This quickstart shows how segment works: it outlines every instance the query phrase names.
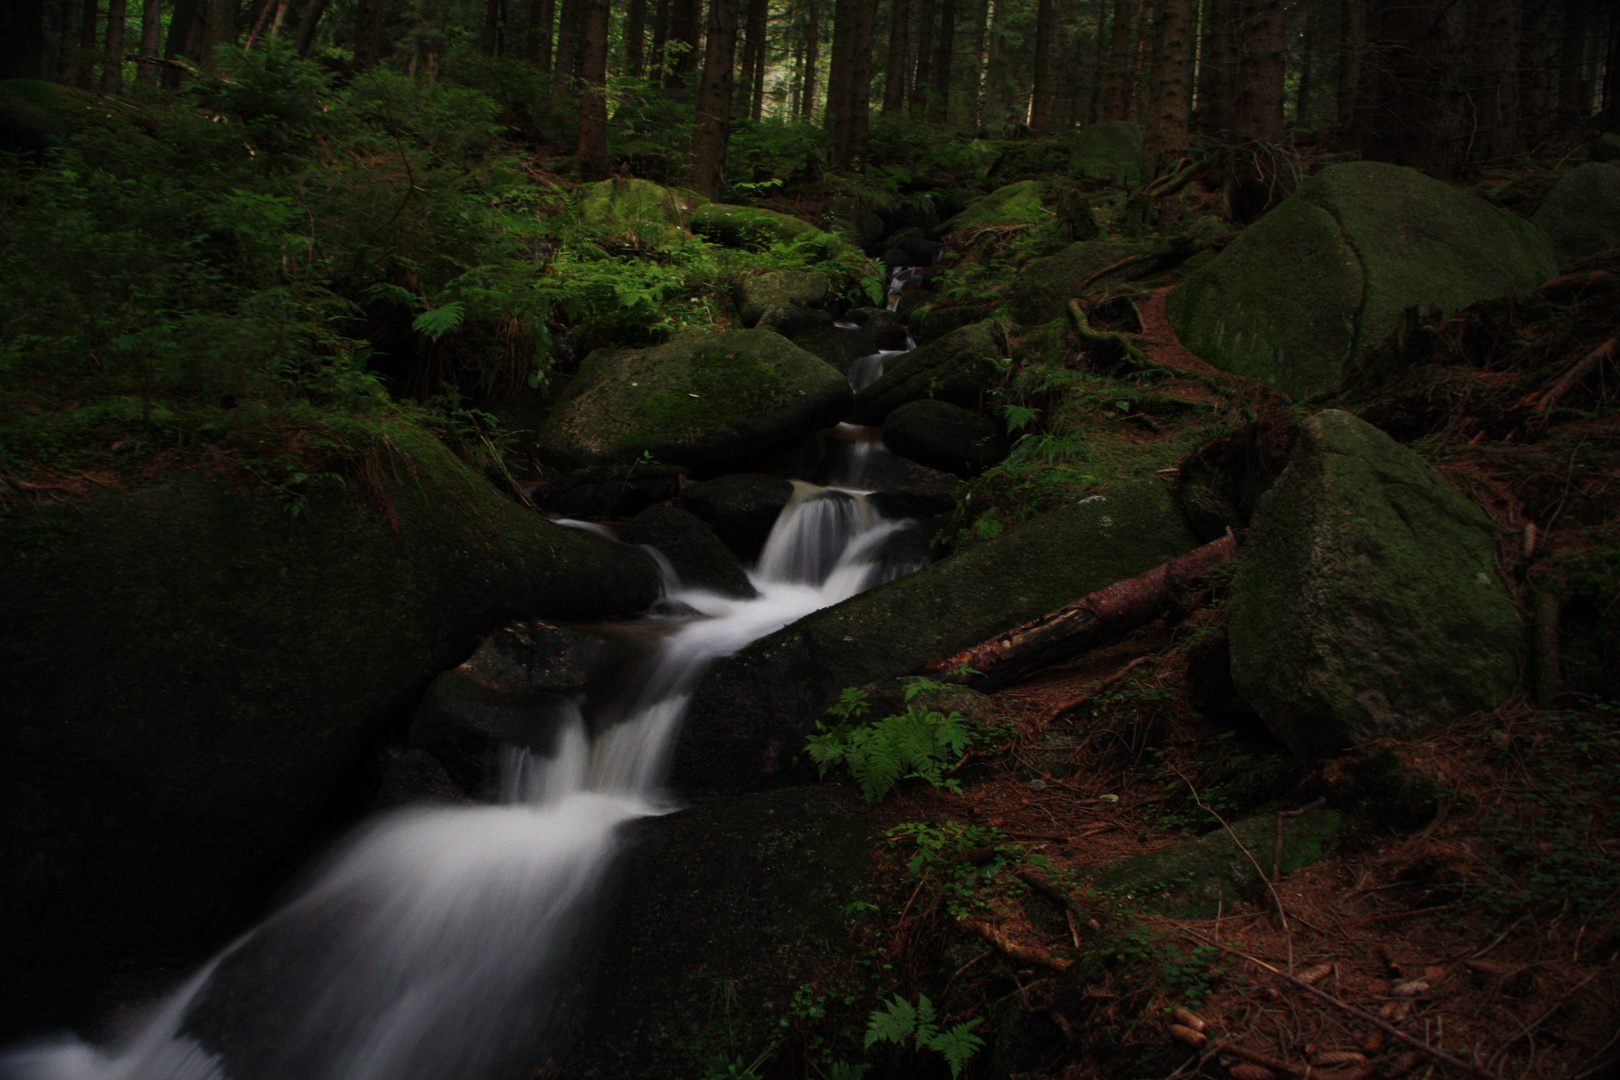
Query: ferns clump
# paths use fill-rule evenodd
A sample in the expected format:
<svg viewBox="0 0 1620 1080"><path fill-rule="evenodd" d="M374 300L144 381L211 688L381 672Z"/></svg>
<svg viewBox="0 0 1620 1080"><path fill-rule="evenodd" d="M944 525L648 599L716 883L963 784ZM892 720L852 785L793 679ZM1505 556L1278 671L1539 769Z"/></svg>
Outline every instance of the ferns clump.
<svg viewBox="0 0 1620 1080"><path fill-rule="evenodd" d="M878 802L904 779L922 779L937 788L959 790L958 782L948 775L951 766L968 751L977 733L973 724L956 711L946 712L910 703L905 712L868 724L859 721L871 708L863 691L848 687L828 713L840 721L830 726L818 720L818 733L809 737L806 750L823 778L833 766L843 764L857 781L867 802ZM908 702L925 684L916 682L906 690Z"/></svg>
<svg viewBox="0 0 1620 1080"><path fill-rule="evenodd" d="M975 1019L943 1029L938 1025L934 1004L924 995L920 995L916 1007L898 995L883 1008L870 1014L865 1041L867 1049L882 1040L903 1046L910 1044L919 1049L933 1050L943 1055L953 1078L959 1077L965 1062L984 1045L984 1040L971 1031L982 1021Z"/></svg>

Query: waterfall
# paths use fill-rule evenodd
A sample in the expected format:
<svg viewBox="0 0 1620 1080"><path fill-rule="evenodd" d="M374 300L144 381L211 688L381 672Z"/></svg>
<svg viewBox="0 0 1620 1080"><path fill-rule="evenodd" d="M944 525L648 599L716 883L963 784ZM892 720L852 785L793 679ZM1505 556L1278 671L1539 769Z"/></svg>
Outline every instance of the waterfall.
<svg viewBox="0 0 1620 1080"><path fill-rule="evenodd" d="M652 619L665 632L608 717L571 717L550 759L506 748L497 805L405 809L374 819L339 847L290 903L216 957L121 1039L102 1047L69 1038L13 1050L0 1059L0 1076L8 1080L472 1080L500 1074L513 1050L513 1032L536 1029L586 930L585 916L613 857L620 824L672 808L660 789L693 685L709 663L811 612L852 595L888 576L874 556L883 539L904 523L882 520L859 495L801 484L779 518L751 577L760 595L744 601L688 589L669 597L699 615Z"/></svg>

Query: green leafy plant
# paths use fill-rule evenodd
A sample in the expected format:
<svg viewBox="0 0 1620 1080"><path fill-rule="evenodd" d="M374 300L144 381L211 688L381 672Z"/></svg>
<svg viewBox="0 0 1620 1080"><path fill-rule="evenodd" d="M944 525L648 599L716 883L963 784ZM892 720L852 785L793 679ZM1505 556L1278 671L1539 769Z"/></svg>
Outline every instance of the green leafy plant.
<svg viewBox="0 0 1620 1080"><path fill-rule="evenodd" d="M834 766L843 765L857 781L867 802L878 802L905 779L920 779L935 787L958 790L959 786L948 774L948 767L964 755L976 736L974 725L956 711L946 712L911 703L903 713L886 717L870 725L858 721L871 707L862 691L846 688L838 704L827 711L839 721L830 726L818 720L816 734L809 737L805 748L823 778ZM907 692L908 701L922 688L914 684Z"/></svg>
<svg viewBox="0 0 1620 1080"><path fill-rule="evenodd" d="M984 1046L984 1040L972 1032L981 1022L978 1018L942 1028L933 1003L924 995L920 995L915 1006L897 994L885 1007L875 1011L870 1016L865 1041L867 1049L880 1042L889 1042L900 1046L937 1052L943 1056L953 1078L959 1077L966 1062Z"/></svg>
<svg viewBox="0 0 1620 1080"><path fill-rule="evenodd" d="M982 907L1005 887L1012 887L1008 872L1026 862L1022 846L1012 843L999 830L985 826L967 825L949 819L938 822L907 822L890 829L885 838L892 847L914 849L906 863L907 873L922 885L931 885L939 891L946 909L953 916L966 915Z"/></svg>

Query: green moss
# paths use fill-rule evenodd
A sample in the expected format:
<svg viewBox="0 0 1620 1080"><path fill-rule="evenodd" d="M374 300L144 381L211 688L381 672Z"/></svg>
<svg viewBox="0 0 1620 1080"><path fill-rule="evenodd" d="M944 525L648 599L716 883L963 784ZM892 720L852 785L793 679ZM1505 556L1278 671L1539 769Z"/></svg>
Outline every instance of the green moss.
<svg viewBox="0 0 1620 1080"><path fill-rule="evenodd" d="M976 200L964 210L941 225L936 231L940 235L979 228L1010 225L1038 225L1054 219L1052 211L1045 206L1042 195L1042 184L1035 180L1025 180L1003 186Z"/></svg>
<svg viewBox="0 0 1620 1080"><path fill-rule="evenodd" d="M696 351L691 358L690 391L656 392L647 396L635 407L635 414L646 422L647 429L632 436L632 445L638 438L648 447L680 440L744 418L757 411L768 409L783 383L776 369L759 358L733 350L708 348Z"/></svg>

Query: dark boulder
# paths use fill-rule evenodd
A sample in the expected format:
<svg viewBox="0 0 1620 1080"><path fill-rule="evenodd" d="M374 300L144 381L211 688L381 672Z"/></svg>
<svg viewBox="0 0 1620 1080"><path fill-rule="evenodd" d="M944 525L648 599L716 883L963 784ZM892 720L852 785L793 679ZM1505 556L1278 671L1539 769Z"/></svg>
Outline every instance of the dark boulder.
<svg viewBox="0 0 1620 1080"><path fill-rule="evenodd" d="M682 506L710 525L723 543L745 564L757 557L781 510L793 496L793 482L782 477L763 474L733 474L689 486L683 494Z"/></svg>
<svg viewBox="0 0 1620 1080"><path fill-rule="evenodd" d="M621 521L629 519L648 506L677 497L687 471L684 467L655 464L637 464L629 466L603 465L574 470L536 489L531 495L539 507L553 516L596 521Z"/></svg>
<svg viewBox="0 0 1620 1080"><path fill-rule="evenodd" d="M953 331L896 359L882 376L857 394L851 419L857 423L880 424L893 409L912 401L928 398L942 400L967 408L974 407L999 373L997 360L1002 354L991 322L980 322Z"/></svg>
<svg viewBox="0 0 1620 1080"><path fill-rule="evenodd" d="M942 401L922 400L901 406L889 414L883 425L884 443L895 453L929 467L970 479L1006 457L1007 443L999 427L979 414Z"/></svg>
<svg viewBox="0 0 1620 1080"><path fill-rule="evenodd" d="M757 594L737 556L722 542L713 528L691 511L663 505L649 507L619 531L624 543L650 545L666 557L679 577L683 587L701 589L740 599L752 598Z"/></svg>

